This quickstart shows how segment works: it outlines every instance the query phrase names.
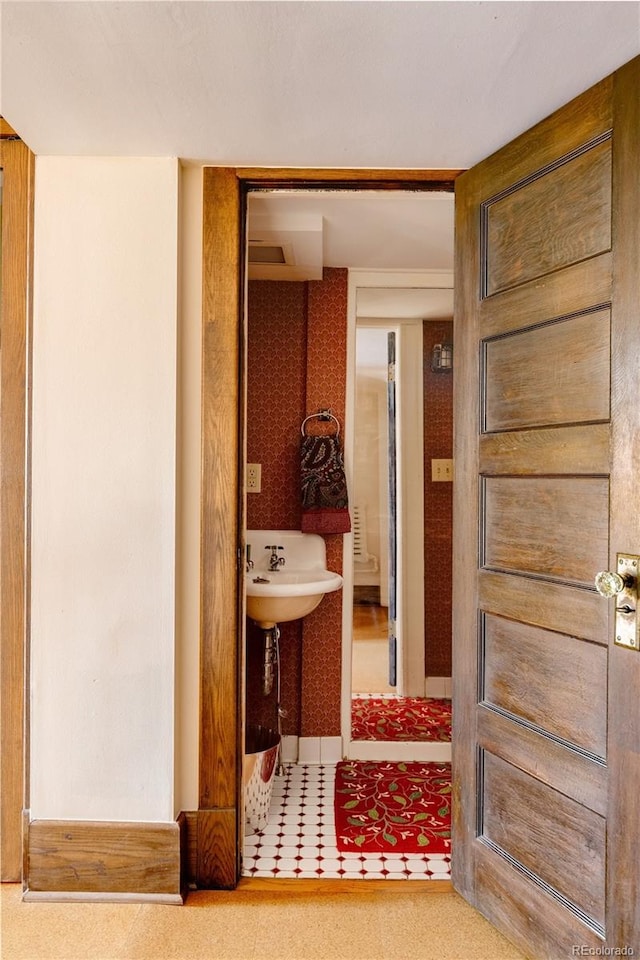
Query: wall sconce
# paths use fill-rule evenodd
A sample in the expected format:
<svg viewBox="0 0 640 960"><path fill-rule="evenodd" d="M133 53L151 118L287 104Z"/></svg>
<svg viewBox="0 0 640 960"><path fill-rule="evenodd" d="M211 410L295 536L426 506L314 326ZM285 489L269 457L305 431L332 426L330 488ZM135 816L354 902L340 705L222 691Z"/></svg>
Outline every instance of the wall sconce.
<svg viewBox="0 0 640 960"><path fill-rule="evenodd" d="M439 343L434 345L431 357L431 370L435 372L451 372L453 363L453 345L449 343Z"/></svg>

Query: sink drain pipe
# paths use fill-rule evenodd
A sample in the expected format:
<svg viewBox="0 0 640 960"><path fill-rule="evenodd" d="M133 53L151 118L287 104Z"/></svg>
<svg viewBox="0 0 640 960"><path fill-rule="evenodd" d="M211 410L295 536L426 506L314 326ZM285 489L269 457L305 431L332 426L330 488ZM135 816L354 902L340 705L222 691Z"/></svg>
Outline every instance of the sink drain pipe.
<svg viewBox="0 0 640 960"><path fill-rule="evenodd" d="M263 670L263 696L269 695L273 689L274 679L276 683L276 719L279 742L276 773L281 776L285 772L281 757L282 733L282 718L287 716L281 704L281 669L279 640L281 631L276 623L274 626L264 631L265 636Z"/></svg>

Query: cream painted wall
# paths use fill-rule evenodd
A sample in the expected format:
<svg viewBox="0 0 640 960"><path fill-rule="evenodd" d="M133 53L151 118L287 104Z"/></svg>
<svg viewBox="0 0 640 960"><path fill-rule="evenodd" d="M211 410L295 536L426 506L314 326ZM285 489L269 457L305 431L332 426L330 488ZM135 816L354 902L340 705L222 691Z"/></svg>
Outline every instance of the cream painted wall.
<svg viewBox="0 0 640 960"><path fill-rule="evenodd" d="M166 821L174 817L174 710L177 264L178 228L178 162L173 159L38 157L36 167L33 379L32 562L30 806L33 818Z"/></svg>
<svg viewBox="0 0 640 960"><path fill-rule="evenodd" d="M354 502L365 512L360 522L365 532L366 550L375 560L376 571L372 562L365 566L364 571L358 563L354 563L354 581L356 585L368 584L381 585L381 595L384 591L383 605L388 605L388 586L381 582L381 570L388 552L387 540L381 542L381 530L388 527L388 497L386 491L387 451L386 419L381 421L381 411L386 417L386 398L387 388L386 369L381 369L376 377L374 370L367 369L366 373L356 371L355 432L353 478L353 490Z"/></svg>

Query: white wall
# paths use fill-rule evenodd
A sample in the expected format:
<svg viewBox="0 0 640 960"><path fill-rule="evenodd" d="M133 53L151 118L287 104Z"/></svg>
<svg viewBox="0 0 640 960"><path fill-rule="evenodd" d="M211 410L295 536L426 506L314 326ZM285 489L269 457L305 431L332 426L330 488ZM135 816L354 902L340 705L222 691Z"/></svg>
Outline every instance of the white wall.
<svg viewBox="0 0 640 960"><path fill-rule="evenodd" d="M178 163L172 159L38 157L36 167L33 390L31 725L31 816L37 818L169 821L174 816L174 702L176 362Z"/></svg>
<svg viewBox="0 0 640 960"><path fill-rule="evenodd" d="M356 562L354 566L354 581L356 585L368 584L381 585L381 567L388 551L386 533L385 540L381 540L381 530L388 528L387 464L386 409L387 380L386 369L379 370L378 376L368 367L364 373L356 371L355 428L353 483L354 502L364 510L364 526L367 552L375 558L377 570L363 568ZM381 423L381 412L384 418Z"/></svg>

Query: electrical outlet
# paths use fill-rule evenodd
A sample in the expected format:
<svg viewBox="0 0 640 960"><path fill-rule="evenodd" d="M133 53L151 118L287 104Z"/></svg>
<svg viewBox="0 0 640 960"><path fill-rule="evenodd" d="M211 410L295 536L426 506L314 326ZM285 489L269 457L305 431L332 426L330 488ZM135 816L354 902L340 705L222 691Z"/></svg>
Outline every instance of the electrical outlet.
<svg viewBox="0 0 640 960"><path fill-rule="evenodd" d="M246 464L246 488L247 492L257 493L261 493L261 464Z"/></svg>
<svg viewBox="0 0 640 960"><path fill-rule="evenodd" d="M453 459L431 459L432 471L432 482L451 482L453 479Z"/></svg>

